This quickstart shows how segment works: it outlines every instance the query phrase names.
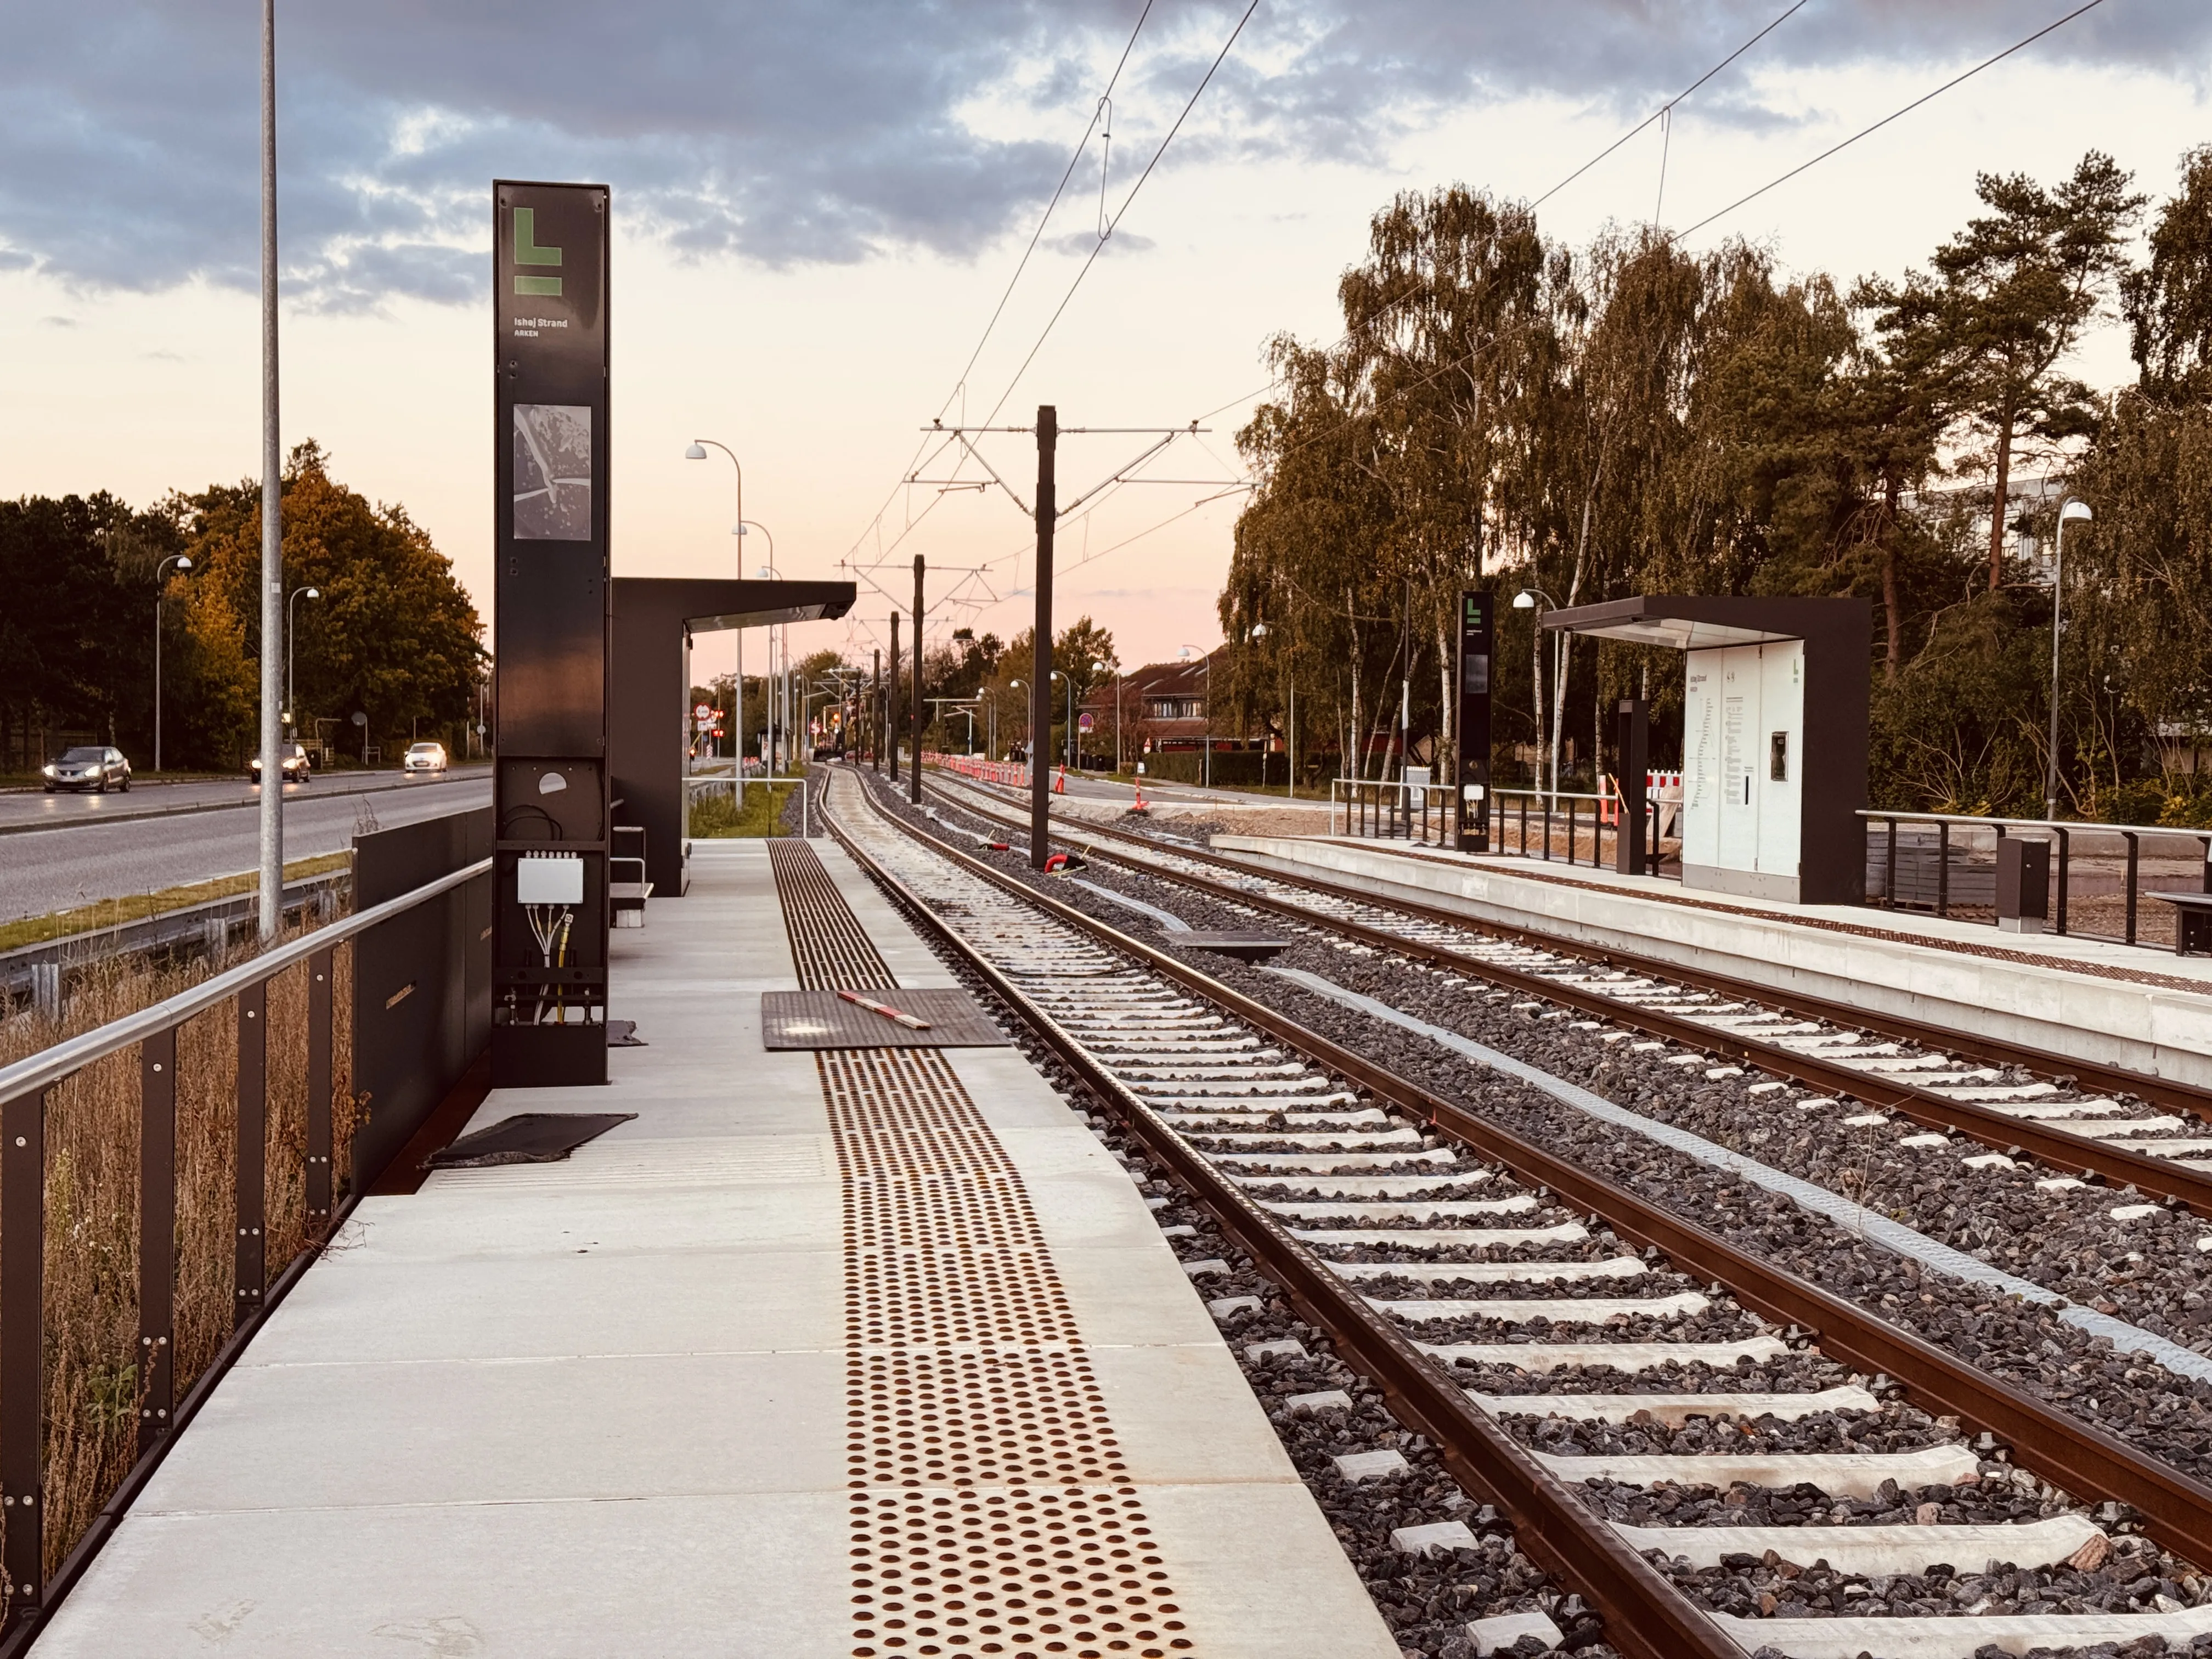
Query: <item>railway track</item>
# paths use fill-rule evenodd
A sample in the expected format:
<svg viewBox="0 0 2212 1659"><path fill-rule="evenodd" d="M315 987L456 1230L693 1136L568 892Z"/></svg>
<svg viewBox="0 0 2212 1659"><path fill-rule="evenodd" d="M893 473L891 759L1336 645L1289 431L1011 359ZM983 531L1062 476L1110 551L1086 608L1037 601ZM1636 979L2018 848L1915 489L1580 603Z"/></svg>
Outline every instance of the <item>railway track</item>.
<svg viewBox="0 0 2212 1659"><path fill-rule="evenodd" d="M1731 1063L1757 1065L1778 1084L1803 1085L1822 1097L1856 1101L1866 1112L1894 1113L1934 1133L1962 1134L1988 1147L1989 1167L2023 1154L2051 1168L2055 1183L2092 1176L2212 1216L2212 1097L2183 1084L2058 1058L1999 1041L1887 1017L1606 952L1316 878L1285 875L1252 862L1111 827L1058 821L1054 832L1071 846L1256 915L1276 917L1479 979L1619 1026L1625 1053L1656 1053L1656 1045L1675 1044ZM1026 824L982 789L942 777L932 781L941 799L1026 840Z"/></svg>
<svg viewBox="0 0 2212 1659"><path fill-rule="evenodd" d="M1434 1441L1463 1485L1511 1519L1517 1545L1598 1611L1604 1641L1626 1654L1972 1655L1990 1643L2016 1652L2161 1638L2182 1648L2212 1632L2212 1589L2175 1556L2212 1560L2212 1490L1548 1150L1522 1140L1288 1017L879 810L859 778L834 773L826 803L830 829L903 908L1049 1049L1131 1139L1389 1399L1399 1419ZM1465 1522L1440 1522L1402 1541L1409 1550L1474 1544ZM1246 1358L1296 1376L1310 1355L1251 1344ZM1387 1472L1393 1453L1346 1450L1339 1479ZM1212 1307L1231 1334L1258 1310L1226 1297ZM1231 1264L1198 1255L1185 1263L1201 1286ZM1324 1416L1342 1407L1323 1392L1291 1405Z"/></svg>

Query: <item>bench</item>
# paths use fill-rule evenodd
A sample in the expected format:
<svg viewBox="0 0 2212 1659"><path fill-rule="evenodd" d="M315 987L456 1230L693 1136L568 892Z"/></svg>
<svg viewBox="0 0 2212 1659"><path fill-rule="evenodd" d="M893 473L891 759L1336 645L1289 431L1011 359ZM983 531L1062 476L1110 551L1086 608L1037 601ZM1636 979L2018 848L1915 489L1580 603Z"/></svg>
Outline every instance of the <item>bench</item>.
<svg viewBox="0 0 2212 1659"><path fill-rule="evenodd" d="M2176 911L2176 954L2212 953L2212 893L2151 891L2143 896L2174 905Z"/></svg>

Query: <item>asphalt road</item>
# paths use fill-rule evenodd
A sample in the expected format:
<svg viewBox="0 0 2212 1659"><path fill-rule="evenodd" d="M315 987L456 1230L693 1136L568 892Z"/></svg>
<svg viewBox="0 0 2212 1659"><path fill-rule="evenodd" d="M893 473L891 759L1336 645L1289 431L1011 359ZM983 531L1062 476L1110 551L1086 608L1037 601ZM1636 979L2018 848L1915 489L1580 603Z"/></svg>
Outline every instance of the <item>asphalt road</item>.
<svg viewBox="0 0 2212 1659"><path fill-rule="evenodd" d="M59 817L52 828L0 836L0 920L41 915L93 900L147 891L253 869L258 857L258 811L222 809L112 823ZM349 795L288 788L284 805L286 861L344 850L367 813L386 828L489 804L492 782L487 770L466 775ZM105 798L118 806L161 793L148 787ZM162 789L228 788L216 785L173 785Z"/></svg>
<svg viewBox="0 0 2212 1659"><path fill-rule="evenodd" d="M184 808L234 807L258 800L258 786L245 777L185 782L137 783L130 793L112 792L104 795L60 792L50 795L37 788L0 793L0 828L31 823L90 824L106 818ZM287 799L422 787L427 779L411 779L397 769L339 772L319 775L305 785L284 785ZM449 771L447 779L489 776L489 768L481 765Z"/></svg>

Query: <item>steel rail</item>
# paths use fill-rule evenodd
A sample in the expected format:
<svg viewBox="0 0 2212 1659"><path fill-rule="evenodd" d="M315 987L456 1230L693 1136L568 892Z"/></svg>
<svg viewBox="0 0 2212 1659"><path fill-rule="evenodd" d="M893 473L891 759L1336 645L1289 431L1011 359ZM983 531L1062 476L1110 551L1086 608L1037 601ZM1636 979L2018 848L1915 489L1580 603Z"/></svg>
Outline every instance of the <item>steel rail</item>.
<svg viewBox="0 0 2212 1659"><path fill-rule="evenodd" d="M173 996L47 1048L0 1071L0 1105L50 1088L84 1066L167 1030L288 968L490 872L493 861L487 858L369 908L325 925L249 959Z"/></svg>
<svg viewBox="0 0 2212 1659"><path fill-rule="evenodd" d="M1527 1186L1548 1189L1600 1218L1620 1236L1662 1250L1678 1268L1711 1279L1765 1318L1809 1328L1819 1336L1823 1352L1900 1382L1929 1415L1949 1415L2008 1442L2019 1464L2079 1498L2123 1502L2139 1512L2152 1539L2197 1563L2212 1562L2212 1487L2094 1426L2081 1422L1850 1303L1735 1246L1717 1234L1504 1129L1185 963L893 817L898 827L959 866L1180 985L1504 1168ZM949 930L924 913L932 933L949 937Z"/></svg>
<svg viewBox="0 0 2212 1659"><path fill-rule="evenodd" d="M1956 1132L2000 1151L2020 1150L2053 1167L2095 1176L2154 1196L2176 1200L2212 1218L2212 1174L2105 1143L1776 1044L1717 1030L1689 1018L1665 1013L1274 897L1104 850L1097 855L1158 878L1179 883L1220 902L1247 906L1603 1018L1608 1022L1731 1060L1747 1061L1782 1078L1897 1113L1926 1127ZM1548 935L1312 878L1296 876L1103 826L1084 825L1084 832L1129 842L1152 851L1274 880L1319 895L1544 949L1598 965L1620 967L1766 1007L2067 1079L2130 1093L2212 1119L2212 1097L2204 1091L2112 1067L2079 1064L2039 1051L1892 1017L1874 1016L1821 999L1790 994L1616 951L1598 951ZM959 808L1003 823L1013 821L961 801Z"/></svg>
<svg viewBox="0 0 2212 1659"><path fill-rule="evenodd" d="M956 933L898 878L875 861L825 812L832 836L917 926L958 958L1042 1043L1267 1273L1309 1321L1328 1334L1342 1357L1380 1387L1401 1419L1432 1441L1456 1476L1510 1518L1522 1552L1581 1592L1603 1619L1608 1644L1634 1659L1742 1659L1741 1649L1690 1601L1433 1365L1392 1324L1198 1154L986 957ZM967 868L1029 899L1034 895L896 819L897 826ZM1106 929L1102 937L1116 949L1143 949Z"/></svg>

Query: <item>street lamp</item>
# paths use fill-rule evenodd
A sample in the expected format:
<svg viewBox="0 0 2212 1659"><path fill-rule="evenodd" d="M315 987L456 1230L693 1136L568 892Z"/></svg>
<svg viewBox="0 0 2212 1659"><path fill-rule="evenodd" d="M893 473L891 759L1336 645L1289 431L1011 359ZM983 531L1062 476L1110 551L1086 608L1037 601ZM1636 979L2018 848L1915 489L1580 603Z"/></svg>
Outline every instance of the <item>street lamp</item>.
<svg viewBox="0 0 2212 1659"><path fill-rule="evenodd" d="M1009 681L1009 690L1024 689L1028 684L1018 677ZM1033 732L1027 745L1030 751L1027 763L1034 765L1035 762L1034 750L1035 746ZM993 711L995 716L995 702Z"/></svg>
<svg viewBox="0 0 2212 1659"><path fill-rule="evenodd" d="M707 453L708 447L719 449L731 460L737 475L736 499L737 519L731 533L741 537L744 532L744 519L742 499L743 489L742 467L733 452L726 446L714 441L695 438L684 450L684 458L688 460L704 460L708 459Z"/></svg>
<svg viewBox="0 0 2212 1659"><path fill-rule="evenodd" d="M1538 612L1532 628L1532 679L1534 683L1537 719L1538 786L1541 788L1545 772L1543 734L1548 721L1542 706L1541 635L1540 614L1545 608L1559 608L1554 599L1541 589L1531 587L1517 592L1513 601L1513 609ZM1556 733L1554 730L1550 769L1552 792L1556 794L1558 763ZM1554 685L1557 691L1558 673L1555 647Z"/></svg>
<svg viewBox="0 0 2212 1659"><path fill-rule="evenodd" d="M1289 706L1286 716L1286 799L1295 799L1295 676L1289 679ZM1268 631L1264 621L1255 621L1247 638L1255 640L1265 638ZM1263 757L1261 785L1264 790L1265 771Z"/></svg>
<svg viewBox="0 0 2212 1659"><path fill-rule="evenodd" d="M162 769L161 647L162 609L169 567L173 564L180 574L190 572L193 567L190 557L178 554L165 559L157 566L154 664L155 709L154 714L155 759L154 770L158 775Z"/></svg>
<svg viewBox="0 0 2212 1659"><path fill-rule="evenodd" d="M1075 684L1072 675L1062 675L1054 670L1052 678L1062 679L1066 685L1068 714L1066 738L1064 752L1065 763L1077 766L1075 695Z"/></svg>
<svg viewBox="0 0 2212 1659"><path fill-rule="evenodd" d="M2063 600L2063 556L2064 528L2069 522L2091 522L2094 517L2088 504L2071 497L2062 505L2055 536L2049 747L2046 773L2046 819L2057 819L2061 606Z"/></svg>
<svg viewBox="0 0 2212 1659"><path fill-rule="evenodd" d="M1202 780L1205 787L1210 787L1210 767L1212 720L1210 688L1211 653L1201 653L1205 676L1204 702L1206 711L1206 729L1203 739L1205 747L1202 765ZM1186 644L1178 647L1182 659L1187 662L1193 653L1199 651L1199 647Z"/></svg>
<svg viewBox="0 0 2212 1659"><path fill-rule="evenodd" d="M305 586L293 591L287 602L287 638L286 719L295 732L297 729L294 668L295 653L295 606L298 599L303 596L312 600L320 600L319 590L313 586Z"/></svg>

